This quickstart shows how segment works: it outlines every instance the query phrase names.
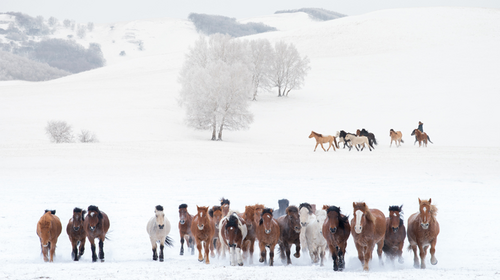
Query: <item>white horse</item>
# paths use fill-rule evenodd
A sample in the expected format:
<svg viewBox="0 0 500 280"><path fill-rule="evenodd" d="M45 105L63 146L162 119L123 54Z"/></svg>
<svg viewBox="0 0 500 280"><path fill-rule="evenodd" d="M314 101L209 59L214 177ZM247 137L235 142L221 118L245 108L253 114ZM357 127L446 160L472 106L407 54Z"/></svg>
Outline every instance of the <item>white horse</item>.
<svg viewBox="0 0 500 280"><path fill-rule="evenodd" d="M308 250L307 242L306 237L306 229L307 225L316 220L316 217L313 212L312 207L309 203L302 203L299 207L299 216L301 227L300 236L299 234L302 252L305 254Z"/></svg>
<svg viewBox="0 0 500 280"><path fill-rule="evenodd" d="M237 263L241 267L243 264L243 260L241 252L241 247L244 240L248 232L247 227L244 223L243 219L238 215L236 211L230 210L227 216L221 219L219 226L219 239L221 240L221 244L224 244L226 248L229 247L230 265L234 267ZM233 223L236 223L238 228L241 233L241 240L239 240L239 244L229 244L230 242L229 237L224 235L226 235L227 227L234 226Z"/></svg>
<svg viewBox="0 0 500 280"><path fill-rule="evenodd" d="M313 263L318 263L320 260L320 265L323 266L324 264L324 259L327 246L327 242L322 233L322 227L327 216L326 210L316 210L316 214L311 214L316 218L308 224L305 230L305 235L310 256Z"/></svg>
<svg viewBox="0 0 500 280"><path fill-rule="evenodd" d="M147 231L149 235L152 247L153 255L153 260L158 260L157 249L157 243L160 242L160 250L159 261L163 263L164 257L163 251L165 243L170 247L173 245L173 241L168 235L171 228L170 223L166 217L163 211L163 207L159 204L155 209L155 216L150 219L147 225Z"/></svg>
<svg viewBox="0 0 500 280"><path fill-rule="evenodd" d="M361 150L362 151L365 147L365 143L371 152L371 148L369 144L368 138L365 136L356 136L349 134L348 133L345 137L346 140L351 142L351 146L349 148L349 152L354 145L359 152L357 145L362 145Z"/></svg>

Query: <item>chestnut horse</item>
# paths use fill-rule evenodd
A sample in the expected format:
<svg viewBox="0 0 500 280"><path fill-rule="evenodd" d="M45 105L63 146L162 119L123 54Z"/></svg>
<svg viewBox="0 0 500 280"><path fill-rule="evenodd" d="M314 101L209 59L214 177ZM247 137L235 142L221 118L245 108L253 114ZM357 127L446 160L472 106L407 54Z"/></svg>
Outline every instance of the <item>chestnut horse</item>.
<svg viewBox="0 0 500 280"><path fill-rule="evenodd" d="M324 205L323 209L327 211L327 217L323 224L322 231L324 237L327 241L328 247L332 256L333 262L333 271L342 271L345 267L345 256L347 244L347 241L350 235L351 229L349 223L348 216L342 215L339 207L333 206Z"/></svg>
<svg viewBox="0 0 500 280"><path fill-rule="evenodd" d="M415 136L416 140L414 144L418 141L419 143L419 147L421 147L423 142L423 146L426 147L427 147L427 142L433 143L430 139L430 137L424 132L419 131L421 130L416 129L415 128L411 134L413 136Z"/></svg>
<svg viewBox="0 0 500 280"><path fill-rule="evenodd" d="M191 255L195 254L194 253L194 239L193 235L191 231L191 227L193 216L188 213L187 209L188 205L186 204L183 204L179 205L179 222L178 227L179 229L181 246L180 251L180 255L184 255L184 244L185 240L187 240L187 244L186 244L188 248L191 248Z"/></svg>
<svg viewBox="0 0 500 280"><path fill-rule="evenodd" d="M210 244L211 258L215 257L215 255L214 251L217 251L217 255L220 256L221 250L221 242L219 238L219 224L223 216L222 211L222 207L220 206L214 206L209 210L209 214L211 218L213 223L214 233L212 240Z"/></svg>
<svg viewBox="0 0 500 280"><path fill-rule="evenodd" d="M338 149L338 145L335 137L330 135L323 136L322 134L317 133L313 131L311 131L311 133L309 136L309 138L313 138L314 137L316 141L316 145L314 151L316 151L317 146L320 144L324 151L327 151L331 148L329 147L333 147L334 152L336 150L335 147L335 145ZM329 143L329 146L327 150L323 147L323 143Z"/></svg>
<svg viewBox="0 0 500 280"><path fill-rule="evenodd" d="M296 252L294 255L295 259L300 257L300 234L301 228L300 224L299 211L296 206L290 206L286 208L286 215L282 216L277 219L278 224L280 227L280 238L279 242L280 256L283 263L284 263L286 259L286 265L291 264L290 254L291 246L294 243L296 247Z"/></svg>
<svg viewBox="0 0 500 280"><path fill-rule="evenodd" d="M45 210L45 212L38 222L36 232L39 237L41 245L41 251L45 262L49 261L49 250L50 252L50 262L53 262L53 257L55 253L56 246L58 237L61 234L62 228L61 222L57 216L55 216L55 210Z"/></svg>
<svg viewBox="0 0 500 280"><path fill-rule="evenodd" d="M279 241L280 235L280 228L277 222L273 217L273 209L268 208L264 208L261 213L261 217L258 224L256 231L257 238L259 242L260 253L261 257L260 256L259 262L267 264L266 251L266 247L270 248L269 254L270 266L273 266L274 262L274 251L275 247Z"/></svg>
<svg viewBox="0 0 500 280"><path fill-rule="evenodd" d="M397 255L399 263L404 263L404 260L402 256L402 251L404 243L406 236L406 231L402 217L402 205L400 206L389 206L389 215L386 219L386 230L383 249L384 252L392 262Z"/></svg>
<svg viewBox="0 0 500 280"><path fill-rule="evenodd" d="M353 201L353 208L354 216L351 222L351 231L358 253L358 257L362 264L364 272L369 270L369 262L372 257L372 253L376 243L377 245L377 251L380 263L383 263L381 258L383 245L384 245L385 229L385 216L379 209L369 209L365 202L361 202L357 203Z"/></svg>
<svg viewBox="0 0 500 280"><path fill-rule="evenodd" d="M436 265L438 261L435 256L435 249L438 235L440 230L438 221L436 219L437 212L438 210L436 206L431 204L431 199L427 200L419 200L419 212L411 215L408 220L408 240L410 243L408 249L412 249L414 253L414 267L419 268L419 260L417 254L417 245L420 252L420 256L421 262L420 266L422 269L426 269L425 260L427 249L430 245L431 263L432 265Z"/></svg>
<svg viewBox="0 0 500 280"><path fill-rule="evenodd" d="M221 199L221 203L220 203L221 205L223 216L224 217L228 215L230 208L230 200L224 198L224 197L222 198Z"/></svg>
<svg viewBox="0 0 500 280"><path fill-rule="evenodd" d="M237 264L242 267L243 261L241 252L244 240L247 235L247 228L245 224L245 221L234 212L230 212L227 216L222 219L220 223L220 238L225 245L229 247L230 263L231 266L235 266Z"/></svg>
<svg viewBox="0 0 500 280"><path fill-rule="evenodd" d="M67 225L66 231L72 245L72 257L74 261L78 261L80 257L84 254L86 238L86 233L83 224L86 211L79 208L74 208L72 217L69 221Z"/></svg>
<svg viewBox="0 0 500 280"><path fill-rule="evenodd" d="M392 129L390 129L390 134L391 140L390 147L392 147L392 145L393 141L396 145L396 147L398 147L402 145L400 144L405 142L402 139L402 133L401 131L397 131L397 132Z"/></svg>
<svg viewBox="0 0 500 280"><path fill-rule="evenodd" d="M245 212L239 216L244 220L244 222L247 228L247 233L245 238L243 242L242 249L246 259L248 252L249 254L249 264L253 264L253 260L254 246L256 238L256 230L257 224L255 220L255 212L256 206L252 205L253 206L245 206Z"/></svg>
<svg viewBox="0 0 500 280"><path fill-rule="evenodd" d="M98 238L99 240L99 259L104 263L104 253L103 249L104 245L104 241L106 238L106 234L110 226L110 222L107 215L96 206L92 205L87 208L88 214L84 221L84 228L88 239L91 245L92 257L92 261L95 262L97 261L97 256L96 252L95 239Z"/></svg>
<svg viewBox="0 0 500 280"><path fill-rule="evenodd" d="M201 207L197 206L197 213L194 217L191 226L191 231L194 237L199 255L198 256L198 261L202 262L205 260L206 265L210 263L209 256L209 248L212 241L213 236L214 232L213 225L208 212L208 207ZM204 248L204 256L202 251Z"/></svg>
<svg viewBox="0 0 500 280"><path fill-rule="evenodd" d="M163 262L164 258L163 250L165 244L170 247L173 245L172 239L168 236L171 228L169 220L165 216L163 207L161 205L157 205L154 212L155 216L150 219L147 225L146 229L149 235L153 253L153 260L157 261L159 257L159 262ZM157 245L158 241L160 244L160 253L158 257L157 251Z"/></svg>

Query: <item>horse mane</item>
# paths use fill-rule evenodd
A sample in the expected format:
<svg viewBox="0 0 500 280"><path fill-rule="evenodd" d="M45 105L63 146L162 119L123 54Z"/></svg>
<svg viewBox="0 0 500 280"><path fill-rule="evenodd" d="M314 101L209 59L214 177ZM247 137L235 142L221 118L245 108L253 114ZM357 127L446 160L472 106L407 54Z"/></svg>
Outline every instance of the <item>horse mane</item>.
<svg viewBox="0 0 500 280"><path fill-rule="evenodd" d="M48 212L49 212L53 215L55 215L56 211L57 210L50 210L46 209L44 212L44 214Z"/></svg>
<svg viewBox="0 0 500 280"><path fill-rule="evenodd" d="M77 207L76 206L73 210L73 212L77 213L81 213L82 211L82 209Z"/></svg>
<svg viewBox="0 0 500 280"><path fill-rule="evenodd" d="M223 196L220 201L221 201L221 206L225 204L226 204L230 205L230 201L229 200L224 198Z"/></svg>
<svg viewBox="0 0 500 280"><path fill-rule="evenodd" d="M222 210L221 206L213 206L209 211L209 212L210 217L214 218L213 217L214 212L218 210L221 211L222 211Z"/></svg>
<svg viewBox="0 0 500 280"><path fill-rule="evenodd" d="M287 206L286 213L288 216L289 212L299 213L299 211L297 207L295 206L289 206L288 208Z"/></svg>
<svg viewBox="0 0 500 280"><path fill-rule="evenodd" d="M312 214L312 206L308 203L301 203L299 206L299 210L305 207L307 210L308 208L309 214Z"/></svg>
<svg viewBox="0 0 500 280"><path fill-rule="evenodd" d="M88 210L89 214L92 210L93 211L98 213L98 217L100 221L103 217L103 216L98 207L93 205L90 205L88 208Z"/></svg>
<svg viewBox="0 0 500 280"><path fill-rule="evenodd" d="M431 217L435 220L436 220L436 216L437 216L438 209L435 205L431 205L430 208Z"/></svg>
<svg viewBox="0 0 500 280"><path fill-rule="evenodd" d="M156 208L157 211L164 211L163 207L161 205L157 205Z"/></svg>
<svg viewBox="0 0 500 280"><path fill-rule="evenodd" d="M313 131L311 131L313 134L319 137L323 137L323 135L319 133L317 133Z"/></svg>
<svg viewBox="0 0 500 280"><path fill-rule="evenodd" d="M327 211L327 214L333 211L338 213L339 223L339 228L344 229L348 223L349 216L342 215L341 212L340 207L334 206L326 206L326 205L322 208ZM328 207L326 210L325 207Z"/></svg>
<svg viewBox="0 0 500 280"><path fill-rule="evenodd" d="M399 206L391 206L389 207L389 211L397 211L401 213L403 213L402 208L403 205Z"/></svg>
<svg viewBox="0 0 500 280"><path fill-rule="evenodd" d="M179 209L187 208L189 206L186 204L180 204L179 207Z"/></svg>
<svg viewBox="0 0 500 280"><path fill-rule="evenodd" d="M373 223L375 223L375 218L371 212L368 206L363 202L358 202L360 203L355 203L355 205L354 209L356 210L356 208L357 208L363 211L365 216L367 220Z"/></svg>
<svg viewBox="0 0 500 280"><path fill-rule="evenodd" d="M273 213L273 209L269 208L264 208L261 214L261 216L262 216L267 213L272 215Z"/></svg>

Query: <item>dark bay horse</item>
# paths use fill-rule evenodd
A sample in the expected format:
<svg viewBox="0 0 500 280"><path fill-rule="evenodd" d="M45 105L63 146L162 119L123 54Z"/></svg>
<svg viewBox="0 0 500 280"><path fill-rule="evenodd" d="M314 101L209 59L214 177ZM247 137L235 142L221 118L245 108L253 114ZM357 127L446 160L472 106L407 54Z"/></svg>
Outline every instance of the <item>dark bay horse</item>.
<svg viewBox="0 0 500 280"><path fill-rule="evenodd" d="M210 244L211 257L215 257L215 255L214 251L216 251L218 256L220 256L221 250L221 242L219 238L219 224L222 218L223 218L222 207L220 206L214 206L209 210L209 214L211 218L213 223L214 233L212 240Z"/></svg>
<svg viewBox="0 0 500 280"><path fill-rule="evenodd" d="M389 215L386 219L386 230L383 249L384 252L392 262L397 255L399 263L404 263L404 260L402 256L402 251L404 243L406 236L406 231L403 220L402 215L402 206L389 206Z"/></svg>
<svg viewBox="0 0 500 280"><path fill-rule="evenodd" d="M245 221L234 212L230 212L227 216L222 219L220 225L220 238L229 248L230 261L230 265L234 266L237 264L242 267L243 261L241 252L244 240L247 234L247 228L245 224Z"/></svg>
<svg viewBox="0 0 500 280"><path fill-rule="evenodd" d="M209 249L212 238L214 233L213 226L211 219L208 212L208 207L201 207L197 206L197 214L193 218L191 227L191 231L194 237L199 255L198 256L198 261L202 262L205 260L206 265L210 263L209 256ZM203 248L204 250L204 256L203 253Z"/></svg>
<svg viewBox="0 0 500 280"><path fill-rule="evenodd" d="M66 231L72 245L72 257L74 261L78 261L80 257L84 254L86 238L86 233L83 225L86 211L79 208L74 208L72 217L69 221L67 225Z"/></svg>
<svg viewBox="0 0 500 280"><path fill-rule="evenodd" d="M62 227L59 217L55 216L56 210L45 210L45 212L38 222L36 232L39 237L41 245L41 251L45 262L49 261L53 263L53 257L55 253L56 246L58 238L62 231ZM50 252L50 260L49 257L49 250Z"/></svg>
<svg viewBox="0 0 500 280"><path fill-rule="evenodd" d="M245 206L245 212L240 215L244 222L247 228L247 233L245 238L243 242L242 248L245 258L249 253L249 264L253 264L253 260L254 246L256 238L256 230L257 224L255 221L255 211L256 207L253 205L249 206Z"/></svg>
<svg viewBox="0 0 500 280"><path fill-rule="evenodd" d="M414 135L416 139L414 144L418 141L420 148L423 144L424 147L427 147L427 142L433 143L430 139L430 137L424 132L419 131L421 130L416 129L415 128L411 134L413 137Z"/></svg>
<svg viewBox="0 0 500 280"><path fill-rule="evenodd" d="M180 205L179 206L179 222L178 226L180 235L180 240L181 244L180 255L184 255L184 244L185 240L187 240L187 244L186 244L188 248L191 248L191 255L195 254L194 253L194 238L191 231L191 227L193 216L189 213L187 209L188 205L186 204L182 204Z"/></svg>
<svg viewBox="0 0 500 280"><path fill-rule="evenodd" d="M322 208L327 211L327 217L323 225L322 232L324 237L327 241L328 246L330 251L332 255L333 263L333 270L336 271L340 270L341 272L345 267L345 254L347 245L347 241L350 235L351 230L349 223L348 216L341 214L339 207L326 205Z"/></svg>
<svg viewBox="0 0 500 280"><path fill-rule="evenodd" d="M374 148L373 144L378 145L374 134L370 132L363 128L364 129L359 130L358 128L356 135L359 136L365 136L367 137L369 141L369 145L374 149Z"/></svg>
<svg viewBox="0 0 500 280"><path fill-rule="evenodd" d="M274 262L274 250L279 241L280 235L280 228L277 222L273 217L273 210L269 208L264 208L261 213L261 217L257 226L256 232L257 238L259 242L260 253L260 257L259 262L267 264L266 251L266 247L270 249L269 254L270 266L273 266Z"/></svg>
<svg viewBox="0 0 500 280"><path fill-rule="evenodd" d="M99 240L99 259L104 263L104 251L103 249L104 245L104 241L106 238L106 234L110 226L110 222L107 215L96 206L92 205L87 208L88 214L84 221L84 228L88 239L91 245L92 257L92 261L95 262L97 261L97 256L96 252L95 239L98 238Z"/></svg>
<svg viewBox="0 0 500 280"><path fill-rule="evenodd" d="M385 216L379 209L369 209L365 202L361 202L357 203L353 201L353 210L354 216L351 222L351 233L353 237L356 248L358 252L358 257L362 264L364 272L369 270L369 262L372 257L372 253L376 243L377 245L377 251L379 258L379 260L382 264L382 249L384 244L385 230Z"/></svg>
<svg viewBox="0 0 500 280"><path fill-rule="evenodd" d="M301 246L300 241L300 234L301 228L298 208L295 206L289 206L286 210L286 215L282 216L277 219L278 224L280 227L280 241L279 239L280 256L283 263L286 260L287 265L292 263L290 258L291 252L291 245L295 244L296 248L296 252L293 256L299 259Z"/></svg>
<svg viewBox="0 0 500 280"><path fill-rule="evenodd" d="M419 268L419 260L417 254L417 246L420 252L420 268L424 269L426 268L425 259L427 253L427 249L430 245L431 263L432 265L436 265L438 261L435 255L435 251L438 235L440 230L438 221L436 219L437 212L438 210L436 206L431 204L431 199L427 200L419 200L419 212L412 214L408 220L408 240L410 244L408 249L412 249L414 254L414 267Z"/></svg>

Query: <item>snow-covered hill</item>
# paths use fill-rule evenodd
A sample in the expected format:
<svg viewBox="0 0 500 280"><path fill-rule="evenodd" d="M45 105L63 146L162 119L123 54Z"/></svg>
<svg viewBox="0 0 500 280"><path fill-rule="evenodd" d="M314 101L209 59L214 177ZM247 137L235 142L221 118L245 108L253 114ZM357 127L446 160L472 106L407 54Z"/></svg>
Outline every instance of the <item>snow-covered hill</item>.
<svg viewBox="0 0 500 280"><path fill-rule="evenodd" d="M97 26L84 40L100 43L108 63L106 67L46 82L0 81L0 188L3 200L0 204L0 278L23 279L43 278L60 279L132 279L152 277L221 279L226 278L291 278L316 279L333 277L382 279L391 278L422 279L498 277L499 243L494 238L498 227L490 221L497 208L500 162L499 133L500 114L496 107L500 90L500 36L500 11L492 9L456 8L421 8L382 11L325 22L316 22L301 14L280 14L251 19L276 27L280 30L242 39L266 38L274 42L281 40L294 43L301 54L309 56L312 67L303 89L292 91L288 98L278 98L276 93L261 93L251 107L255 120L248 131L224 132L222 143L210 141L210 132L192 130L183 124L183 110L178 105L178 73L188 48L199 36L186 20L159 19ZM329 259L325 267L311 266L307 255L292 260L293 266L262 267L254 254L254 264L230 268L227 260L213 260L210 266L198 263L195 255L178 256L177 205L187 202L192 213L197 205L216 205L222 196L228 197L235 209L243 210L245 205L261 203L277 208L277 200L286 197L295 205L304 202L339 205L345 214L351 214L352 202L361 200L385 213L389 205L403 205L406 217L417 210L418 198L431 198L438 205L441 230L437 252L439 263L423 271L412 269L412 255L405 251L405 264L379 266L374 260L370 274L363 273L353 242L349 239L346 271L335 276ZM55 264L44 264L39 255L39 242L35 232L36 222L46 208L55 208L65 227L74 207L85 207L96 204L111 217L111 232L105 244L106 263L91 264L89 246L80 264L70 261L70 245L65 232L60 236ZM377 136L379 144L374 151L313 152L314 140L307 138L311 130L332 135L338 130L354 131L364 127ZM145 228L156 204L163 204L173 227L174 248L168 249L164 263L153 263ZM51 144L43 130L49 120L66 120L78 133L81 128L93 131L101 142L93 144ZM434 143L425 148L414 146L410 134L419 121L424 122L424 128ZM389 147L389 132L391 128L402 131L405 142L401 148ZM138 49L137 41L142 41L143 50Z"/></svg>

